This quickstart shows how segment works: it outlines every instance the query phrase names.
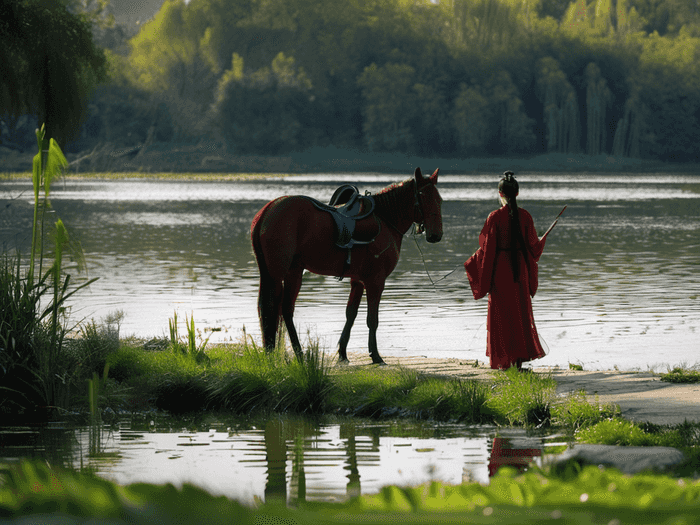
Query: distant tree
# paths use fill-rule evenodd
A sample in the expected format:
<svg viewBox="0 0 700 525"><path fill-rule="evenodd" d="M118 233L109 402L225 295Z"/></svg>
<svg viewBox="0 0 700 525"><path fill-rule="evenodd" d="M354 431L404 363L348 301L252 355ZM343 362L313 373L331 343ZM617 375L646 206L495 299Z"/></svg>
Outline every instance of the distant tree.
<svg viewBox="0 0 700 525"><path fill-rule="evenodd" d="M571 4L570 0L542 0L539 5L538 10L539 17L551 17L559 22Z"/></svg>
<svg viewBox="0 0 700 525"><path fill-rule="evenodd" d="M413 95L415 99L415 113L414 120L410 125L414 139L412 150L421 155L434 155L451 153L454 146L453 127L449 117L449 107L446 99L446 95L437 85L418 83L413 86Z"/></svg>
<svg viewBox="0 0 700 525"><path fill-rule="evenodd" d="M643 26L644 31L650 34L655 32L662 36L668 35L673 36L677 35L683 27L694 36L700 36L700 4L695 0L628 0L629 4L634 7L644 21Z"/></svg>
<svg viewBox="0 0 700 525"><path fill-rule="evenodd" d="M493 115L489 102L479 86L472 86L462 83L456 98L453 114L457 140L457 149L460 154L470 154L483 153L492 134L492 124Z"/></svg>
<svg viewBox="0 0 700 525"><path fill-rule="evenodd" d="M46 136L54 139L61 143L77 135L85 112L87 98L96 84L106 78L106 60L103 52L94 45L89 23L83 16L71 14L62 2L45 0L0 0L0 40L3 44L0 48L0 113L11 116L16 116L26 113L35 115L38 121L46 124Z"/></svg>
<svg viewBox="0 0 700 525"><path fill-rule="evenodd" d="M598 155L605 152L605 146L609 130L606 125L607 121L606 116L606 111L612 103L612 94L607 85L607 81L602 77L600 68L594 63L590 63L586 68L586 125L587 131L586 152L591 155Z"/></svg>
<svg viewBox="0 0 700 525"><path fill-rule="evenodd" d="M362 90L363 98L363 127L365 144L372 151L407 151L413 143L414 139L410 123L415 112L415 94L413 90L415 69L405 64L388 63L383 66L371 65L366 68L357 81Z"/></svg>
<svg viewBox="0 0 700 525"><path fill-rule="evenodd" d="M302 115L313 102L310 97L311 84L304 72L296 67L294 59L281 53L276 56L270 67L251 72L244 72L243 59L237 55L233 56L231 66L220 79L212 112L214 121L218 123L221 133L237 153L257 153L278 154L305 147L305 130L301 123Z"/></svg>
<svg viewBox="0 0 700 525"><path fill-rule="evenodd" d="M523 104L509 74L504 71L498 71L490 76L482 85L462 85L456 98L454 115L460 153L512 153L529 151L533 147L535 138L532 130L534 123L525 113Z"/></svg>
<svg viewBox="0 0 700 525"><path fill-rule="evenodd" d="M576 93L557 61L551 57L544 57L538 61L537 72L537 89L538 95L543 105L543 112L547 133L547 151L554 152L577 153L580 147L580 124L578 103Z"/></svg>

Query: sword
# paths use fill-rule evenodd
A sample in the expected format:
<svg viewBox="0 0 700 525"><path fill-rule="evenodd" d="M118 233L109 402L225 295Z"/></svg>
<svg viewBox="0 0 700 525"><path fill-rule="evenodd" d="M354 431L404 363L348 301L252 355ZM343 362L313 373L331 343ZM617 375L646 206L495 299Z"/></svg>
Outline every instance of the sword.
<svg viewBox="0 0 700 525"><path fill-rule="evenodd" d="M567 207L567 205L564 206L564 207L557 216L554 221L548 229L540 239L541 240L543 240L551 231L555 226Z"/></svg>

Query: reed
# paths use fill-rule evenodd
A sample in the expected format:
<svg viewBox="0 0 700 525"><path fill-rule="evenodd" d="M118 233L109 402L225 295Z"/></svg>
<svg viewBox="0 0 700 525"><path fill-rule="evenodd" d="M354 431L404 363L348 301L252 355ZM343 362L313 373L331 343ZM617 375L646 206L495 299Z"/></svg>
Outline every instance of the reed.
<svg viewBox="0 0 700 525"><path fill-rule="evenodd" d="M195 327L194 314L189 320L185 314L185 325L187 332L187 337L184 343L179 335L177 311L175 311L173 317L169 321L169 325L170 341L171 347L174 352L180 352L191 357L199 362L207 360L208 358L205 352L205 348L208 343L210 336L205 339L198 335ZM201 342L197 343L198 338Z"/></svg>
<svg viewBox="0 0 700 525"><path fill-rule="evenodd" d="M68 251L73 252L80 270L83 259L79 245L72 242L62 221L58 218L51 232L54 243L53 261L50 268L44 272L44 237L46 211L50 208L49 197L51 183L68 164L57 143L52 139L47 139L44 126L36 130L38 153L34 158L32 174L34 205L29 266L23 269L19 252L14 256L3 255L3 262L0 268L0 292L3 306L0 321L0 340L3 349L0 359L0 387L7 395L1 404L11 411L40 410L47 416L70 405L71 388L75 386L78 371L64 344L67 330L63 316L68 299L76 292L95 281L90 280L70 290L70 275L63 272L63 256Z"/></svg>

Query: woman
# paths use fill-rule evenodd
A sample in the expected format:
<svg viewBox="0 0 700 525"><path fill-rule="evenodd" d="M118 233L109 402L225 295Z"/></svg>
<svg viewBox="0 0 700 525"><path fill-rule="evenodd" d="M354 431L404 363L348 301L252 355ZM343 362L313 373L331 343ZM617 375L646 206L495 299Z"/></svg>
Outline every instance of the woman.
<svg viewBox="0 0 700 525"><path fill-rule="evenodd" d="M512 366L522 369L522 363L545 356L534 322L531 299L535 295L538 285L538 270L537 263L543 251L546 238L538 238L531 215L517 205L519 186L512 171L506 171L498 186L502 207L489 215L479 237L479 250L464 264L474 297L478 300L489 293L487 323L487 354L492 369L506 369Z"/></svg>

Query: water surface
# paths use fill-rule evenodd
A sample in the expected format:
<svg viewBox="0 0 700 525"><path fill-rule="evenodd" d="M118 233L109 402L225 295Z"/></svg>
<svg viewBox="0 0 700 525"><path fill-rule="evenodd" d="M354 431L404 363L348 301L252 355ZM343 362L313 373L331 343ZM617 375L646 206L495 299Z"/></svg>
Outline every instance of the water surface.
<svg viewBox="0 0 700 525"><path fill-rule="evenodd" d="M545 230L565 203L569 208L550 236L540 263L540 287L533 302L536 324L550 354L535 364L567 366L572 362L590 369L644 369L699 362L700 296L700 177L691 175L590 175L551 174L521 176L520 205L530 211L540 232ZM74 297L71 319L99 319L118 309L126 313L120 333L148 337L165 335L174 310L182 318L193 313L198 329L214 331L211 341L239 339L242 327L258 338L257 300L258 272L250 246L249 231L251 219L267 201L284 194L303 194L327 201L340 183L349 182L374 193L401 178L395 175L321 174L252 181L203 182L199 181L94 180L58 182L52 189L52 206L83 245L90 276L100 280ZM388 280L380 308L379 347L382 355L451 357L485 359L486 300L474 301L461 265L478 247L478 235L488 213L495 209L498 175L440 176L439 187L443 200L444 239L432 246L422 238L405 237L399 265ZM298 332L319 338L323 347L332 352L342 329L349 282L306 273L295 313ZM28 181L0 182L0 245L28 251L31 230L31 189ZM364 300L349 344L349 351L367 352Z"/></svg>
<svg viewBox="0 0 700 525"><path fill-rule="evenodd" d="M26 427L0 427L0 462L15 462L21 457L31 457L66 467L91 469L98 475L122 485L141 482L181 486L188 482L217 495L223 495L246 504L275 499L294 504L300 501L342 501L357 495L376 493L386 485L411 486L435 480L454 485L474 481L487 484L490 477L504 464L523 470L532 461L541 466L547 447L564 443L556 443L557 436L528 435L525 431L443 424L353 423L319 425L308 422L274 418L257 426L243 426L212 422L208 425L168 425L157 419L135 417L110 426L76 428L56 422L45 428Z"/></svg>

